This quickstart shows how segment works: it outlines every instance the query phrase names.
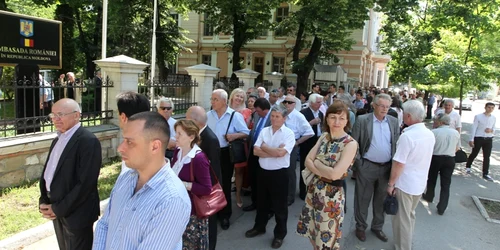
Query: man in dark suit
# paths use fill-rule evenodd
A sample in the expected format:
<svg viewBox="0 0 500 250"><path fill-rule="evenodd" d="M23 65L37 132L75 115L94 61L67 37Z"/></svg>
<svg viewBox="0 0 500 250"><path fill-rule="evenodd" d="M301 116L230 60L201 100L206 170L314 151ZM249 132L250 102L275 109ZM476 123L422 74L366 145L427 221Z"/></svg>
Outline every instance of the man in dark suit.
<svg viewBox="0 0 500 250"><path fill-rule="evenodd" d="M202 150L207 156L210 162L211 167L214 171L211 172L212 184L213 186L216 182L216 177L220 183L222 180L220 160L220 145L216 135L213 132L207 125L207 118L206 111L200 106L193 106L188 109L186 113L186 119L193 120L200 129L200 134L201 142L199 146ZM215 250L216 246L217 238L217 214L216 214L209 217L209 250ZM213 172L215 172L215 176L214 177Z"/></svg>
<svg viewBox="0 0 500 250"><path fill-rule="evenodd" d="M371 225L371 231L381 240L387 242L387 236L382 232L385 216L383 210L383 202L387 194L386 190L389 179L391 168L391 160L396 150L396 144L399 138L399 128L398 119L387 114L393 98L386 94L377 94L372 102L373 112L358 117L354 125L352 136L359 144L357 159L359 163L358 165L355 189L354 204L356 227L356 236L361 242L366 240L365 231L368 225L366 221L368 214L368 209L373 195L373 219Z"/></svg>
<svg viewBox="0 0 500 250"><path fill-rule="evenodd" d="M315 135L308 139L303 143L301 144L299 149L300 155L300 167L299 190L299 197L303 200L305 199L307 188L302 178L302 173L301 171L305 169L305 159L310 150L313 148L321 134L321 127L323 120L323 113L318 110L322 104L323 97L318 94L311 94L308 101L309 103L309 108L306 108L300 111L305 117L311 126L313 131L314 131Z"/></svg>
<svg viewBox="0 0 500 250"><path fill-rule="evenodd" d="M259 157L255 156L253 152L253 145L258 137L262 128L267 127L271 125L271 120L269 116L270 112L270 103L264 98L260 98L255 101L254 105L255 111L257 114L256 119L253 123L254 125L250 133L248 138L249 144L249 150L248 163L250 175L250 185L252 189L251 198L252 202L253 203L245 207L243 207L243 211L251 211L257 209L257 170L260 166L258 161Z"/></svg>
<svg viewBox="0 0 500 250"><path fill-rule="evenodd" d="M53 122L58 134L57 138L52 142L40 182L41 195L39 201L39 210L45 218L53 220L54 227L60 250L84 250L92 248L93 236L93 224L98 218L100 211L97 184L100 168L102 164L101 145L95 135L84 128L79 123L81 112L78 103L71 99L62 99L55 103L49 116Z"/></svg>

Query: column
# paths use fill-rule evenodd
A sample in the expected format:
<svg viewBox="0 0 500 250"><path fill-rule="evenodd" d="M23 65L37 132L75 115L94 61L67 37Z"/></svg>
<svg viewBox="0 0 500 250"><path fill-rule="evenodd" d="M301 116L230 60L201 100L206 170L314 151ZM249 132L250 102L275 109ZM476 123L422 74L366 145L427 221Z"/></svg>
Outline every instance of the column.
<svg viewBox="0 0 500 250"><path fill-rule="evenodd" d="M234 72L240 81L243 81L244 85L243 88L245 91L250 87L254 87L255 85L255 80L260 74L260 73L247 68L239 70L235 72Z"/></svg>
<svg viewBox="0 0 500 250"><path fill-rule="evenodd" d="M192 91L196 101L198 105L209 111L211 105L210 100L213 89L213 81L220 69L207 65L203 64L199 64L192 66L185 68L185 69L192 78L192 80L198 82L198 87L194 87Z"/></svg>

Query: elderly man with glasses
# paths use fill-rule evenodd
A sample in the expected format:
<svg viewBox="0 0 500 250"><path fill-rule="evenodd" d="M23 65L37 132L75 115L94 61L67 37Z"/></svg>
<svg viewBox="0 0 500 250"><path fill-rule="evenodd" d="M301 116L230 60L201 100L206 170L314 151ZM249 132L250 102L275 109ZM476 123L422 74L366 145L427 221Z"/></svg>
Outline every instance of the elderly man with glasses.
<svg viewBox="0 0 500 250"><path fill-rule="evenodd" d="M292 95L295 99L295 104L296 102L295 108L297 111L301 111L301 102L299 98L297 98L296 93L296 86L293 84L289 84L287 88L287 93L288 95Z"/></svg>
<svg viewBox="0 0 500 250"><path fill-rule="evenodd" d="M296 142L294 147L292 153L290 153L290 165L288 169L288 176L289 180L288 185L288 204L289 206L294 203L297 192L296 188L297 178L296 172L298 149L300 144L306 141L310 138L315 135L315 133L304 115L300 112L294 108L301 103L297 103L294 96L289 94L282 103L287 109L289 114L287 115L285 123L286 127L290 128L294 133L295 138Z"/></svg>

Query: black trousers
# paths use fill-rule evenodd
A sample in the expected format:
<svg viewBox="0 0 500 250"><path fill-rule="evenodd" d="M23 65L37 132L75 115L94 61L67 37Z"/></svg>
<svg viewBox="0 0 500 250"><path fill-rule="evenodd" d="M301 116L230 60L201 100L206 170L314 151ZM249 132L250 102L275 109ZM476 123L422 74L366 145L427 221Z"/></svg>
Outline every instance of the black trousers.
<svg viewBox="0 0 500 250"><path fill-rule="evenodd" d="M47 116L51 113L51 109L53 105L53 101L47 101L49 102L44 102L43 105L43 109L41 109L41 114L39 115L43 116Z"/></svg>
<svg viewBox="0 0 500 250"><path fill-rule="evenodd" d="M258 194L257 211L254 229L262 232L266 232L266 226L268 222L268 216L271 211L274 211L275 215L276 225L274 231L274 237L283 240L287 233L287 229L288 207L287 203L288 185L288 175L287 168L283 168L278 170L266 170L259 167L258 172L259 185L258 186Z"/></svg>
<svg viewBox="0 0 500 250"><path fill-rule="evenodd" d="M258 170L260 167L260 165L258 161L259 157L255 156L253 153L253 149L252 149L249 155L248 165L249 169L250 185L252 189L251 196L251 198L252 204L257 205L258 200L257 195L258 191L258 180L257 176Z"/></svg>
<svg viewBox="0 0 500 250"><path fill-rule="evenodd" d="M423 198L427 200L432 202L434 198L435 194L435 188L437 180L438 174L440 177L440 184L441 186L439 202L437 207L440 212L444 212L447 207L449 199L450 188L452 175L455 167L455 161L454 157L448 156L441 156L433 155L428 175L427 188L425 194L423 194Z"/></svg>
<svg viewBox="0 0 500 250"><path fill-rule="evenodd" d="M481 148L483 151L483 176L489 174L490 158L492 147L493 138L489 137L474 137L474 146L466 164L466 168L470 168L475 158L476 158Z"/></svg>
<svg viewBox="0 0 500 250"><path fill-rule="evenodd" d="M217 214L213 214L215 215L210 216L208 220L209 226L209 250L215 250L217 241L217 230L218 226L217 223L218 219L217 218Z"/></svg>
<svg viewBox="0 0 500 250"><path fill-rule="evenodd" d="M427 105L427 114L426 119L431 119L432 117L432 109L433 105Z"/></svg>
<svg viewBox="0 0 500 250"><path fill-rule="evenodd" d="M93 229L92 224L85 228L76 230L74 229L70 229L64 225L61 219L57 218L53 220L54 229L60 250L91 250L93 241Z"/></svg>
<svg viewBox="0 0 500 250"><path fill-rule="evenodd" d="M222 179L222 186L225 196L227 203L226 207L220 211L219 211L218 215L219 219L228 219L231 217L232 213L231 190L232 184L231 179L233 175L234 168L234 164L230 162L229 148L227 147L225 148L221 148L220 160Z"/></svg>

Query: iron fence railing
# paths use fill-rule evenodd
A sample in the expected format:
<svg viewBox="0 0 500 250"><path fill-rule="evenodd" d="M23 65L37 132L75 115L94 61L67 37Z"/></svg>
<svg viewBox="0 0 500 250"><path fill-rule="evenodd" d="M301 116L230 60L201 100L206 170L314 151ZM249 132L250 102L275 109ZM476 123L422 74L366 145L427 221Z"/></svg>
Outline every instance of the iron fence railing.
<svg viewBox="0 0 500 250"><path fill-rule="evenodd" d="M157 111L157 102L163 97L171 99L174 104L174 109L173 113L175 116L184 115L189 107L199 105L195 99L194 90L198 87L198 83L192 80L189 75L177 74L169 74L166 79L142 80L139 81L138 92L151 98L151 93L154 96L151 108L152 111Z"/></svg>
<svg viewBox="0 0 500 250"><path fill-rule="evenodd" d="M108 100L107 89L114 86L111 81L102 81L98 78L85 80L76 79L73 83L63 82L50 83L33 78L31 79L14 80L0 79L0 138L14 137L19 135L23 135L44 132L54 132L55 130L51 120L48 116L54 103L63 98L71 98L76 100L80 105L82 111L81 122L83 126L94 126L104 124L113 116L113 111L108 109Z"/></svg>
<svg viewBox="0 0 500 250"><path fill-rule="evenodd" d="M218 79L214 79L213 85L213 89L223 89L227 91L228 95L230 95L233 90L237 88L243 88L244 84L244 82L237 79L232 79L229 77L222 77Z"/></svg>

